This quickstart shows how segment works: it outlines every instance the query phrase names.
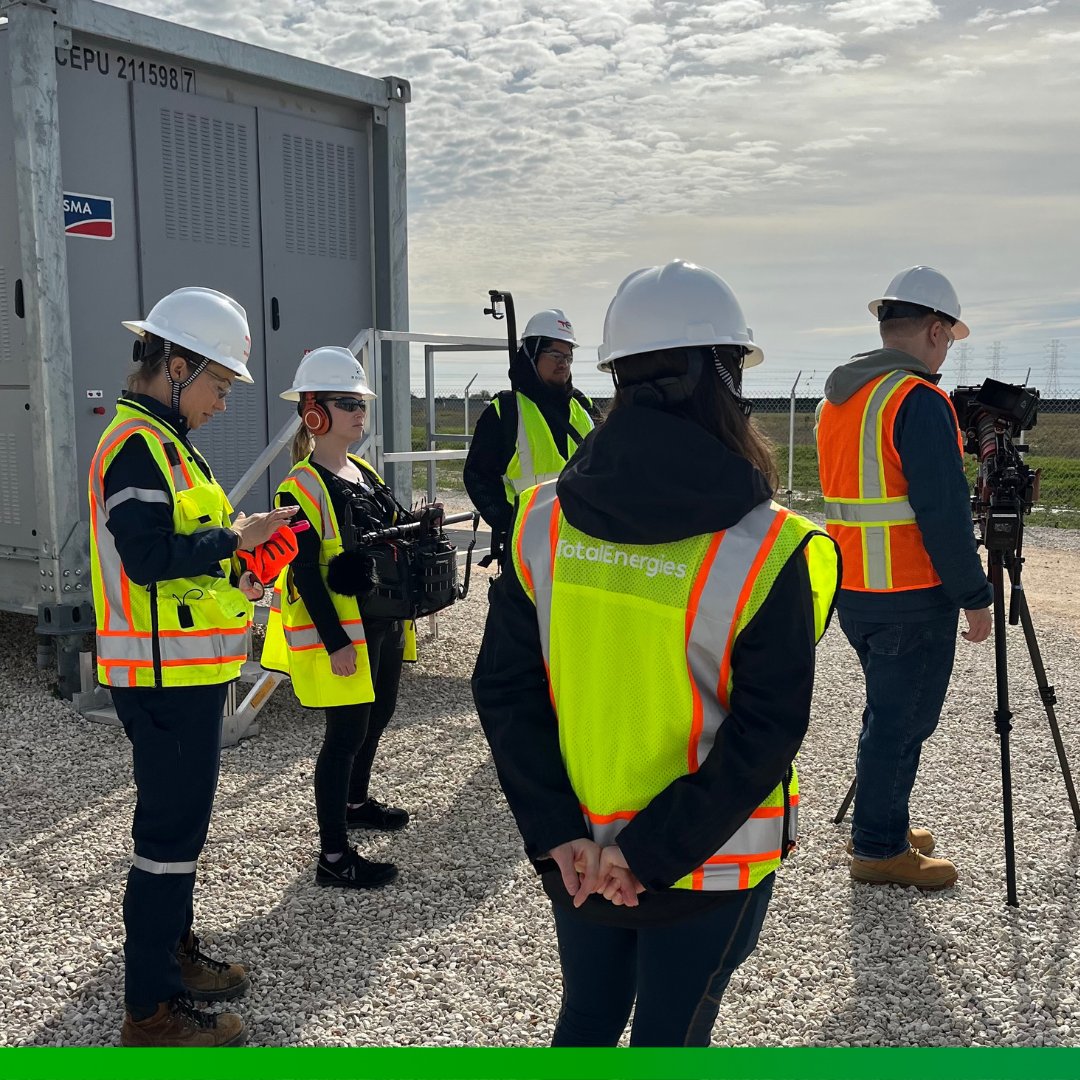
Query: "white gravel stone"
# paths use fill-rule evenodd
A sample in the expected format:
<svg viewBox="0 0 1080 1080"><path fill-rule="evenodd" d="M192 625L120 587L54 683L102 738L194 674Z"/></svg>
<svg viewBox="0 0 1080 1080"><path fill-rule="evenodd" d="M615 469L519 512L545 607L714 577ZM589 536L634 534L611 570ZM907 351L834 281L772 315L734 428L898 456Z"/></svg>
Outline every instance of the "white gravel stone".
<svg viewBox="0 0 1080 1080"><path fill-rule="evenodd" d="M239 1005L256 1045L542 1045L548 1043L559 1002L559 969L548 905L524 857L473 709L469 681L486 611L486 579L480 571L470 597L441 618L438 643L421 627L421 662L406 669L396 719L384 738L375 770L375 795L410 810L414 820L403 834L353 834L363 854L399 863L401 880L383 891L350 894L316 887L312 772L322 733L322 715L300 709L285 686L266 705L260 736L224 752L217 804L196 893L197 929L215 954L249 964L253 989ZM782 869L759 949L731 980L714 1033L719 1045L1076 1045L1080 1028L1079 839L1019 629L1009 630L1014 728L1012 735L1019 911L1005 905L998 742L993 725L993 650L959 643L956 670L940 728L926 746L913 801L913 821L935 829L941 853L957 861L961 879L951 892L926 895L893 887L852 887L843 848L846 831L830 821L850 782L863 693L854 656L835 625L821 646L813 722L800 759L802 794L800 848ZM36 670L32 622L0 614L7 661L3 672L5 751L0 760L0 1045L115 1045L122 1016L122 898L130 848L131 758L122 730L89 724L51 693L50 674ZM1036 618L1069 758L1080 769L1076 717L1080 644L1076 631L1058 623L1042 627ZM1040 529L1058 549L1078 551L1077 534Z"/></svg>

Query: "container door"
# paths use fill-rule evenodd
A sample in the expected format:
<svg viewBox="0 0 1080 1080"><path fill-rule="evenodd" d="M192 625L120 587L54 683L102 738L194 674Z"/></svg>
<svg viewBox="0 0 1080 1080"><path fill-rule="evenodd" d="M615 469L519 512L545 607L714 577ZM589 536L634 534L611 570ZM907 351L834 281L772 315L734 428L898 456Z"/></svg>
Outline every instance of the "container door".
<svg viewBox="0 0 1080 1080"><path fill-rule="evenodd" d="M267 444L266 396L268 392L264 352L258 158L255 109L137 84L133 86L136 175L140 224L140 255L143 301L147 308L177 286L197 285L215 288L235 298L247 311L252 339L250 368L256 385L237 384L229 398L227 411L196 433L193 440L207 458L220 483L228 491ZM268 509L270 490L265 476L253 488L241 507L248 512Z"/></svg>
<svg viewBox="0 0 1080 1080"><path fill-rule="evenodd" d="M277 396L291 385L296 367L305 351L324 345L348 345L360 329L373 325L372 242L368 132L345 129L260 108L259 115L259 157L264 278L264 304L269 427L273 434L294 414L294 407ZM275 485L288 469L288 456L283 453L270 472Z"/></svg>

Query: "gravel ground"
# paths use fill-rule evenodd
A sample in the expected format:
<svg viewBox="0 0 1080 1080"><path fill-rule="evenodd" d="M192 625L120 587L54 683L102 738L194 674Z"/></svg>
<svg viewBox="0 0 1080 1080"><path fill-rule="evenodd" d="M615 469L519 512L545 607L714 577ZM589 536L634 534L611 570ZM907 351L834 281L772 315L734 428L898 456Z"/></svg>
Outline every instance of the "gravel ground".
<svg viewBox="0 0 1080 1080"><path fill-rule="evenodd" d="M377 760L375 794L411 810L415 819L402 835L359 837L362 853L396 860L401 880L382 892L350 895L313 885L316 845L311 792L313 760L321 738L320 716L300 709L285 686L264 709L260 736L224 752L217 805L196 894L196 925L215 953L249 963L254 987L241 1006L255 1045L543 1045L549 1040L559 998L558 966L547 903L523 857L473 710L467 682L482 630L486 593L482 571L471 596L442 619L439 642L421 640L421 662L406 671L398 712ZM847 874L843 829L830 823L849 782L862 696L854 657L834 625L822 645L813 723L800 760L803 792L800 850L783 868L759 949L735 976L720 1011L714 1039L720 1045L1077 1045L1080 1041L1080 910L1077 869L1080 844L1019 630L1009 630L1016 726L1012 738L1020 910L1005 904L999 760L993 721L993 650L962 643L942 726L926 746L913 804L913 821L934 828L942 851L958 863L961 881L952 891L930 896L893 887L852 887ZM128 859L132 788L128 745L119 729L89 724L51 694L49 673L36 671L31 621L0 615L0 635L10 657L2 672L4 752L0 761L0 1045L111 1045L117 1041L122 1009L121 900ZM1059 625L1040 632L1069 756L1080 770L1080 741L1075 728L1080 632Z"/></svg>

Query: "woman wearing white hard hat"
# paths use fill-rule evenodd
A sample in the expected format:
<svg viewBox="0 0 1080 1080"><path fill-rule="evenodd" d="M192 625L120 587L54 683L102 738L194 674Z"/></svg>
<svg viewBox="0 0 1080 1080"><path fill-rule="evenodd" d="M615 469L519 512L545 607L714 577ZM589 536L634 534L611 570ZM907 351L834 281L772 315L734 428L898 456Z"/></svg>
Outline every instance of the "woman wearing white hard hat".
<svg viewBox="0 0 1080 1080"><path fill-rule="evenodd" d="M548 309L535 314L526 325L519 348L509 369L511 390L500 392L478 419L464 467L463 480L470 499L492 530L492 557L497 557L511 520L513 505L519 491L557 475L594 425L592 400L573 386L571 367L577 342L572 324L561 309Z"/></svg>
<svg viewBox="0 0 1080 1080"><path fill-rule="evenodd" d="M563 999L552 1042L561 1046L615 1046L634 1008L631 1046L707 1046L727 980L756 945L780 862L794 845L799 790L793 762L809 721L816 641L825 630L839 578L835 544L812 524L770 501L777 474L768 446L752 427L741 391L742 369L763 360L730 287L708 269L679 261L638 271L623 282L607 311L600 365L615 381L615 399L604 425L589 437L558 479L521 493L510 546L512 562L490 591L489 617L473 680L474 696L503 789L552 905L563 976Z"/></svg>
<svg viewBox="0 0 1080 1080"><path fill-rule="evenodd" d="M360 363L346 347L321 347L307 354L299 364L292 387L279 396L295 403L302 422L293 445L293 468L277 489L276 504L299 507L298 519L308 521L312 528L298 533L299 554L276 584L262 659L263 667L288 673L302 706L325 709L326 731L313 776L321 848L316 873L317 884L350 888L371 888L386 885L398 876L394 864L366 860L347 842L349 828L395 831L407 826L409 813L371 798L368 785L379 741L394 712L406 643L412 628L395 619L362 616L362 598L372 581L343 581L352 571L334 573L331 562L343 552L342 532L348 503L362 511L365 531L388 527L408 516L372 465L349 451L363 437L368 405L373 396ZM334 566L356 567L343 559Z"/></svg>
<svg viewBox="0 0 1080 1080"><path fill-rule="evenodd" d="M132 746L137 800L132 831L135 851L124 900L126 1013L120 1041L129 1046L239 1046L247 1036L237 1014L197 1012L190 999L220 1001L243 995L250 983L243 967L208 959L191 929L196 864L206 838L218 776L222 714L228 684L237 677L244 659L254 600L262 586L242 571L241 558L248 560L292 518L294 507L234 519L227 497L189 436L224 411L234 382L249 383L250 332L243 307L212 288L180 288L159 301L144 320L123 323L139 337L133 353L137 367L95 452L90 476L91 548L99 682L110 687L115 708Z"/></svg>

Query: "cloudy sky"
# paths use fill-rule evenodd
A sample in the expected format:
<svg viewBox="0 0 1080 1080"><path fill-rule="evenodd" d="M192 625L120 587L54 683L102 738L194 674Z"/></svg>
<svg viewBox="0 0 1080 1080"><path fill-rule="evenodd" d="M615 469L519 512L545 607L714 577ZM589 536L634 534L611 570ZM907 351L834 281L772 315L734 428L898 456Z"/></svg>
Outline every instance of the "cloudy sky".
<svg viewBox="0 0 1080 1080"><path fill-rule="evenodd" d="M538 307L562 306L574 322L583 347L575 380L586 386L607 303L628 271L679 256L713 268L732 284L768 360L748 382L752 391L787 385L800 368L816 389L835 362L876 343L875 328L865 307L897 270L921 261L951 276L972 331L966 362L969 381L987 375L996 342L1003 376L1046 383L1051 341L1059 341L1059 387L1080 392L1080 1L1054 0L1010 9L966 0L839 0L819 3L725 0L225 0L131 0L132 9L374 76L394 74L411 80L414 99L408 108L411 313L413 330L490 334L498 328L481 314L488 287L511 289L522 319Z"/></svg>

